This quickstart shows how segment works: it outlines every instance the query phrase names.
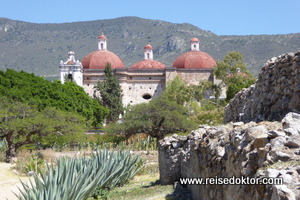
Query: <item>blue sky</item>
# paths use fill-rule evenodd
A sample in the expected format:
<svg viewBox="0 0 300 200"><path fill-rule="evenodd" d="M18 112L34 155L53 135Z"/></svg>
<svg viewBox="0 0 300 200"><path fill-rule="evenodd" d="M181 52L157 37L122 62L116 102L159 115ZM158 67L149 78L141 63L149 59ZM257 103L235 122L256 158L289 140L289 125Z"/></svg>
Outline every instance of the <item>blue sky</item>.
<svg viewBox="0 0 300 200"><path fill-rule="evenodd" d="M66 22L85 21L101 19L108 19L126 16L135 16L150 19L157 19L177 23L190 23L202 29L211 31L219 35L242 35L275 34L300 33L300 0L205 0L171 0L106 0L25 0L0 0L0 17L4 17L16 20L39 23L59 23Z"/></svg>

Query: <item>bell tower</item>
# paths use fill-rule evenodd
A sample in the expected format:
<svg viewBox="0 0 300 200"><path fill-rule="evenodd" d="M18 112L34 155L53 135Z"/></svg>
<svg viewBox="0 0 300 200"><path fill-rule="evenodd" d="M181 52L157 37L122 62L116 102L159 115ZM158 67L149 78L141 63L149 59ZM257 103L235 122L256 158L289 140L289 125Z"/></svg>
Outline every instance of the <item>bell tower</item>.
<svg viewBox="0 0 300 200"><path fill-rule="evenodd" d="M69 51L68 54L68 58L66 62L65 62L61 60L59 68L60 68L60 79L62 84L63 84L67 81L74 81L77 85L82 86L83 86L83 70L81 62L79 60L75 60L75 54L73 51Z"/></svg>
<svg viewBox="0 0 300 200"><path fill-rule="evenodd" d="M191 46L191 51L200 51L199 48L199 40L196 38L192 38L190 42Z"/></svg>

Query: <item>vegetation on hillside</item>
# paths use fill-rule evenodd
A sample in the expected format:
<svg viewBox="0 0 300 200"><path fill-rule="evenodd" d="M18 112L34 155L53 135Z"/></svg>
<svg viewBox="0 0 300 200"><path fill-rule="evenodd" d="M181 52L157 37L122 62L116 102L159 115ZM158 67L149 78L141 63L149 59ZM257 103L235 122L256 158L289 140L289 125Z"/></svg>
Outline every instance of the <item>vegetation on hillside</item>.
<svg viewBox="0 0 300 200"><path fill-rule="evenodd" d="M275 56L288 52L296 51L300 45L299 33L294 34L276 35L222 36L218 36L209 31L206 31L187 23L178 24L157 20L152 20L133 17L121 17L121 18L80 22L56 24L42 24L30 23L0 18L0 27L6 27L7 31L0 31L0 47L2 54L0 62L0 69L11 68L17 70L23 70L40 75L54 75L58 74L58 69L59 61L67 59L67 52L71 49L75 51L77 59L81 60L87 54L97 49L97 38L102 30L109 40L108 49L117 54L124 62L126 66L129 66L142 58L142 48L149 39L155 50L155 58L170 67L174 61L180 54L189 50L189 40L196 36L200 41L200 47L201 51L207 52L216 59L222 59L228 51L232 51L236 50L242 52L245 56L245 60L248 65L251 72L257 75L264 63L269 59ZM99 30L101 26L105 29Z"/></svg>

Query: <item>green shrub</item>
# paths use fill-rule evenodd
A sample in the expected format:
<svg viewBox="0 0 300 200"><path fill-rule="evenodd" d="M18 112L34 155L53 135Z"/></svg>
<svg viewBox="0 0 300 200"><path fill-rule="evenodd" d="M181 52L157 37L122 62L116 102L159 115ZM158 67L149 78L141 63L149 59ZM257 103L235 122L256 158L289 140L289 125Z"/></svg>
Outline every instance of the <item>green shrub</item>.
<svg viewBox="0 0 300 200"><path fill-rule="evenodd" d="M214 125L222 124L223 121L223 117L224 113L223 109L217 110L216 109L214 110L200 111L195 115L192 118L192 120L196 122L197 124L201 124Z"/></svg>
<svg viewBox="0 0 300 200"><path fill-rule="evenodd" d="M43 173L42 172L45 166L45 163L42 157L39 155L42 155L37 153L36 155L32 155L27 163L25 167L25 172L28 173L29 171L33 171L37 174Z"/></svg>
<svg viewBox="0 0 300 200"><path fill-rule="evenodd" d="M7 144L6 140L0 140L0 162L4 161L7 148Z"/></svg>

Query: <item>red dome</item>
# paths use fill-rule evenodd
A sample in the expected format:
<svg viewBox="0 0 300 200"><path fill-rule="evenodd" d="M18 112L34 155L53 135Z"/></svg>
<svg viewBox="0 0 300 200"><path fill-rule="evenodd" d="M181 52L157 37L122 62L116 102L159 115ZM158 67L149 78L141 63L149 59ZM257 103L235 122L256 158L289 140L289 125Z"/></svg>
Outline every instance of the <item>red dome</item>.
<svg viewBox="0 0 300 200"><path fill-rule="evenodd" d="M105 37L102 33L102 35L98 36L98 39L102 39L107 40L106 35Z"/></svg>
<svg viewBox="0 0 300 200"><path fill-rule="evenodd" d="M95 51L85 56L82 60L82 65L84 69L105 69L105 68L109 62L110 63L112 68L124 68L124 65L122 61L118 56L111 52L106 50L102 50L104 51Z"/></svg>
<svg viewBox="0 0 300 200"><path fill-rule="evenodd" d="M196 38L193 38L192 37L191 42L198 42L200 41Z"/></svg>
<svg viewBox="0 0 300 200"><path fill-rule="evenodd" d="M131 66L130 65L130 69L162 69L166 68L166 66L160 62L153 60L143 60L145 61L141 61L136 63Z"/></svg>
<svg viewBox="0 0 300 200"><path fill-rule="evenodd" d="M149 44L147 44L144 48L144 49L148 49L153 50L152 46Z"/></svg>
<svg viewBox="0 0 300 200"><path fill-rule="evenodd" d="M207 68L211 68L215 66L216 64L215 60L208 54L204 52L198 51L192 51L185 53L180 56L174 61L173 66L173 67L180 68L194 69Z"/></svg>

